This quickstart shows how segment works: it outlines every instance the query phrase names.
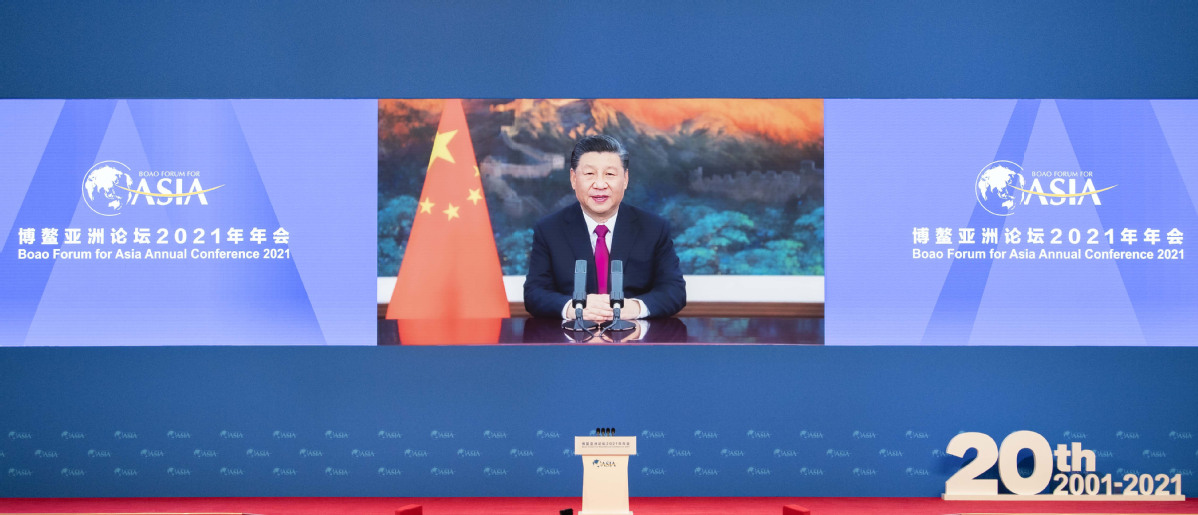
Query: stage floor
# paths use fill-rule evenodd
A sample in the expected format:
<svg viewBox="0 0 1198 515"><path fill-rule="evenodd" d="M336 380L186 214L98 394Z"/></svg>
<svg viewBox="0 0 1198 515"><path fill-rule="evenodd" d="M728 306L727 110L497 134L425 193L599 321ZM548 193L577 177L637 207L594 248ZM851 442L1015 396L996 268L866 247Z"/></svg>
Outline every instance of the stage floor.
<svg viewBox="0 0 1198 515"><path fill-rule="evenodd" d="M25 513L245 513L261 515L393 515L397 508L410 504L421 504L424 515L556 515L560 509L573 508L577 514L580 507L580 498L325 498L94 498L60 499L0 499L0 514ZM1012 502L966 501L944 501L937 498L831 498L749 497L675 498L633 498L630 506L636 515L781 515L783 505L796 504L811 510L811 515L854 515L877 514L900 515L995 514L1198 514L1198 501L1102 502L1026 501Z"/></svg>

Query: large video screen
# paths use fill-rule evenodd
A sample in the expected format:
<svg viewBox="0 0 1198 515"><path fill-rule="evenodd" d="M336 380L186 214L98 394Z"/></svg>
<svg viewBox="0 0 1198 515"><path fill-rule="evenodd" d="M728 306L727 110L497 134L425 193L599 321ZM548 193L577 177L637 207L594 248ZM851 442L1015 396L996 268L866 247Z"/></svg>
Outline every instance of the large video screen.
<svg viewBox="0 0 1198 515"><path fill-rule="evenodd" d="M1198 269L1186 265L1186 241L1198 228L1194 191L1198 169L1198 103L1189 101L1107 100L513 99L390 100L0 100L0 147L6 157L6 188L0 188L0 345L324 345L534 343L734 343L864 345L1031 345L1183 346L1198 332ZM580 202L572 185L570 155L576 141L591 134L622 140L630 155L625 203L666 222L691 311L640 321L633 338L564 332L561 317L524 313L523 290L538 221ZM819 306L817 314L795 315L798 306Z"/></svg>
<svg viewBox="0 0 1198 515"><path fill-rule="evenodd" d="M471 343L494 340L510 343L634 342L639 343L822 343L822 321L792 315L761 320L751 308L735 321L718 321L718 307L696 318L695 305L727 304L756 305L769 301L823 303L824 178L823 101L818 99L477 99L473 100L380 100L379 110L378 300L388 322L380 322L380 343ZM571 266L575 257L590 262L589 281L597 282L581 212L592 212L577 182L573 152L577 142L595 134L613 138L627 151L628 163L618 177L616 201L620 229L611 248L611 261L625 263L627 277L651 276L653 291L643 292L647 299L664 291L671 270L660 270L668 261L674 275L684 275L689 310L639 321L624 334L562 330L564 296L550 307L538 310L543 289L562 296L571 290L570 276L558 273L550 280L532 257L540 255L557 267ZM509 316L507 303L536 316L515 323L477 322L475 329L435 321L467 314L472 320ZM664 224L672 247L666 252L637 232L650 230ZM554 228L538 238L533 226L551 219ZM663 219L651 224L638 211ZM670 309L654 302L658 315ZM563 230L576 217L577 229Z"/></svg>
<svg viewBox="0 0 1198 515"><path fill-rule="evenodd" d="M308 345L373 343L374 241L375 101L76 100L44 101L0 100L0 155L5 156L4 187L0 189L0 228L6 235L0 257L0 345Z"/></svg>
<svg viewBox="0 0 1198 515"><path fill-rule="evenodd" d="M1198 271L1185 251L1198 230L1195 202L1198 174L1198 102L1130 100L827 100L827 301L828 345L1195 345L1198 330Z"/></svg>

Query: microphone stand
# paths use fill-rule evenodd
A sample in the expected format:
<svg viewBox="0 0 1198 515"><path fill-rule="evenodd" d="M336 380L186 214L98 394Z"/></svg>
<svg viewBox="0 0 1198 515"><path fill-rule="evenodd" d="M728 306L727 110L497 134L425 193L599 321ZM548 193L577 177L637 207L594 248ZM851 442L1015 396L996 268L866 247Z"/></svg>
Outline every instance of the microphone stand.
<svg viewBox="0 0 1198 515"><path fill-rule="evenodd" d="M584 303L580 302L575 304L575 318L571 321L569 329L575 332L587 331L588 333L598 326L596 322L583 319L583 309Z"/></svg>
<svg viewBox="0 0 1198 515"><path fill-rule="evenodd" d="M575 260L575 267L573 300L575 311L575 318L571 321L564 321L561 328L576 332L589 332L599 325L592 321L583 320L583 308L585 307L587 299L585 288L587 271L587 262L584 260ZM591 339L588 337L583 341Z"/></svg>
<svg viewBox="0 0 1198 515"><path fill-rule="evenodd" d="M613 260L610 265L611 277L611 291L610 298L614 313L614 318L606 327L607 330L615 332L626 331L631 330L636 327L634 323L621 319L621 309L625 301L623 283L624 268L622 260Z"/></svg>
<svg viewBox="0 0 1198 515"><path fill-rule="evenodd" d="M610 331L625 331L635 329L635 324L630 321L621 319L621 307L622 303L613 303L614 315L614 319L607 325L606 329Z"/></svg>

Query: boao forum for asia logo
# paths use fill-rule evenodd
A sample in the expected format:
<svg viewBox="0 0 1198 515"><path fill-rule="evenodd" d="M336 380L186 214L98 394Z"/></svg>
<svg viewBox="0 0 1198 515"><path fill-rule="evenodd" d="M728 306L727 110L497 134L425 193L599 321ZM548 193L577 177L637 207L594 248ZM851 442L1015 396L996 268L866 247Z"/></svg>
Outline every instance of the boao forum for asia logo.
<svg viewBox="0 0 1198 515"><path fill-rule="evenodd" d="M128 166L118 161L106 160L95 164L85 173L81 189L84 202L93 212L105 216L115 216L120 214L129 206L137 205L141 201L145 206L191 205L192 197L196 197L199 205L209 205L206 194L224 186L220 185L205 189L201 183L201 172L194 170L173 171L145 170L134 173ZM135 176L139 178L135 186ZM154 182L154 189L149 185Z"/></svg>
<svg viewBox="0 0 1198 515"><path fill-rule="evenodd" d="M1002 160L989 163L979 171L973 187L978 204L992 214L1000 216L1011 216L1019 205L1029 205L1034 197L1042 206L1081 206L1088 200L1096 206L1102 205L1099 193L1114 189L1116 185L1100 188L1095 186L1093 172L1084 170L1054 170L1048 171L1036 170L1029 173L1031 180L1026 179L1022 166L1011 161Z"/></svg>

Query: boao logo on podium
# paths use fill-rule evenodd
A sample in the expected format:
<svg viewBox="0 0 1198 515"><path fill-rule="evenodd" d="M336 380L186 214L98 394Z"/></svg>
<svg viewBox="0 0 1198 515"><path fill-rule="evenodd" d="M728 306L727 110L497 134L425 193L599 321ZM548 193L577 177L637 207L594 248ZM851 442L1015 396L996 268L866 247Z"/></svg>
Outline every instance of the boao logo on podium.
<svg viewBox="0 0 1198 515"><path fill-rule="evenodd" d="M636 454L636 437L632 436L625 437L615 436L615 428L599 428L594 431L595 436L575 436L575 455L580 456L583 467L582 508L578 515L630 515L628 493L628 466L629 456Z"/></svg>
<svg viewBox="0 0 1198 515"><path fill-rule="evenodd" d="M943 500L1067 500L1184 501L1180 474L1125 474L1120 477L1098 473L1098 453L1091 449L1085 449L1080 442L1058 443L1054 450L1041 434L1025 430L1011 433L998 446L989 435L977 432L962 432L951 439L946 450L949 455L964 458L970 449L976 449L976 456L946 481ZM1024 449L1031 452L1030 474L1024 477L1019 470L1019 456ZM977 478L990 469L997 462L999 479L981 479ZM999 480L1011 493L998 494ZM1050 493L1041 493L1055 481L1055 486Z"/></svg>

